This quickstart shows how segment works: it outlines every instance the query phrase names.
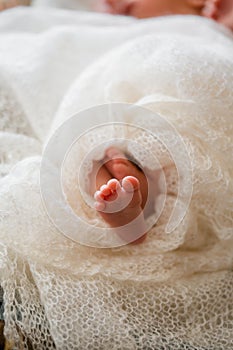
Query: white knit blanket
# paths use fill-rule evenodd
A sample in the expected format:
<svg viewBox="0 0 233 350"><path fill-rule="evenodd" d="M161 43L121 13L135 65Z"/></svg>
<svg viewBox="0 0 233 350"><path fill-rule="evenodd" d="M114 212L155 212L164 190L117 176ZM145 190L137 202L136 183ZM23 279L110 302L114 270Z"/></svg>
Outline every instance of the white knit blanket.
<svg viewBox="0 0 233 350"><path fill-rule="evenodd" d="M178 16L145 20L66 11L18 8L0 13L0 175L0 282L4 290L5 308L5 335L17 349L102 349L232 349L233 237L233 188L232 181L233 127L232 123L233 99L233 45L231 33L212 22L203 18ZM141 131L123 127L113 131L115 136L127 138L139 143L144 151L140 152L126 144L125 149L145 168L150 168L147 149L161 161L167 187L167 196L164 209L158 221L151 226L146 242L137 246L125 246L115 249L103 249L88 247L65 237L54 225L48 216L40 194L40 167L42 151L50 140L55 130L78 111L110 102L120 102L147 107L149 113L157 113L178 132L184 142L192 168L192 193L187 213L171 235L166 232L166 225L176 202L177 186L186 183L184 177L177 180L176 165L168 152L149 134L158 132L158 125L138 115L130 115L126 121L142 127ZM114 135L103 127L94 136L94 144L89 136L83 138L80 155L96 145L97 136L106 141ZM79 193L77 193L78 213L96 225L104 226L97 213L87 210ZM67 198L75 193L72 176L67 178ZM164 138L168 143L174 134L168 133ZM181 156L181 169L187 165ZM84 237L87 233L77 228Z"/></svg>

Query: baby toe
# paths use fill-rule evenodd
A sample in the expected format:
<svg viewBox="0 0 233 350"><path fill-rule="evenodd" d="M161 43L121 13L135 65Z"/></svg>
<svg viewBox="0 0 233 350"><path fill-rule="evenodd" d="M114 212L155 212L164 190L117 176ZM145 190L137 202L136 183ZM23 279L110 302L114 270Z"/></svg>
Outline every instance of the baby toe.
<svg viewBox="0 0 233 350"><path fill-rule="evenodd" d="M103 202L104 200L104 195L100 192L102 191L96 191L94 195L94 199L97 201Z"/></svg>
<svg viewBox="0 0 233 350"><path fill-rule="evenodd" d="M103 202L96 202L95 201L94 206L97 211L103 211L105 208L105 203Z"/></svg>
<svg viewBox="0 0 233 350"><path fill-rule="evenodd" d="M130 176L126 176L128 177L124 177L124 179L122 181L122 186L126 192L133 192L139 189L140 188L140 184L138 179L136 177Z"/></svg>
<svg viewBox="0 0 233 350"><path fill-rule="evenodd" d="M102 185L100 189L101 193L105 196L109 196L112 192L108 185Z"/></svg>
<svg viewBox="0 0 233 350"><path fill-rule="evenodd" d="M116 179L112 179L110 180L109 180L107 184L109 188L113 191L117 191L121 187L119 181Z"/></svg>

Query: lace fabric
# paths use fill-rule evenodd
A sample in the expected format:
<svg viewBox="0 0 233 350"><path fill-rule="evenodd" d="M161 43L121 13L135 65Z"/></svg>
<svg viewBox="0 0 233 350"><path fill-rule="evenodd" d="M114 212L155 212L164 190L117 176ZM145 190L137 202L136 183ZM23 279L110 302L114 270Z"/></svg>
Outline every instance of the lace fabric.
<svg viewBox="0 0 233 350"><path fill-rule="evenodd" d="M1 84L1 106L4 116L0 138L2 159L0 167L2 175L0 185L0 282L4 292L6 338L13 343L16 349L110 349L159 349L228 350L232 349L233 244L232 229L233 223L232 148L233 72L231 60L233 56L232 41L208 21L190 18L191 24L187 27L187 19L164 18L159 20L160 34L151 31L159 24L149 21L137 23L137 29L131 24L124 30L130 33L126 43L109 51L101 58L98 49L98 61L78 71L76 81L71 75L76 71L75 60L69 70L69 77L47 96L57 94L47 109L39 106L45 95L37 98L38 111L33 115L35 93L32 97L32 107L26 93L19 93L19 80L10 80L17 75L15 70L11 75L8 70L3 79L13 83ZM182 137L188 151L193 170L193 193L187 214L171 236L165 232L165 228L177 196L178 180L176 167L168 152L155 137L141 129L114 129L115 135L127 136L155 155L163 166L167 187L167 196L164 209L158 221L148 233L148 237L143 244L112 249L100 249L83 246L67 238L58 231L47 215L40 193L41 140L47 139L59 125L75 113L91 106L111 102L121 102L137 104L159 114L174 126ZM110 137L105 128L99 128L97 139L95 131L82 139L80 155L103 139ZM95 225L106 226L94 211L87 210L77 190L76 204L80 213ZM138 154L137 149L126 144L126 151L144 167L151 168L147 152ZM59 54L50 32L44 34L45 46L41 46L41 52L47 54L48 42L55 53L48 58L49 64ZM132 116L131 123L137 120L143 128L159 135L156 124L145 119ZM67 195L74 194L72 168L67 167L64 180L67 186ZM111 30L109 36L105 41L110 41L120 31L117 26ZM200 25L199 34L191 35L194 23ZM45 115L42 121L38 119L46 109L51 117L57 111L54 119ZM28 69L29 55L25 61L21 60L22 70ZM140 30L152 34L133 39ZM29 75L25 76L27 93L30 84ZM86 28L86 44L93 44L93 37L90 42ZM166 35L172 28L176 28L176 34ZM58 36L64 39L63 34L62 30ZM32 65L35 56L30 56ZM60 105L58 96L63 96Z"/></svg>

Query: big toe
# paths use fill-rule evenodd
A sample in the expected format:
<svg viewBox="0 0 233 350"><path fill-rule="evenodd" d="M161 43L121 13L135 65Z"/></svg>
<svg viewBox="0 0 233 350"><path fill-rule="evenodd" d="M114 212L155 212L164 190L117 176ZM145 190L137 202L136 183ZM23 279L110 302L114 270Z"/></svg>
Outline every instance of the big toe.
<svg viewBox="0 0 233 350"><path fill-rule="evenodd" d="M136 177L132 176L127 176L123 178L122 182L122 186L126 192L134 192L140 189L140 185L139 181Z"/></svg>
<svg viewBox="0 0 233 350"><path fill-rule="evenodd" d="M142 197L140 189L140 183L138 179L136 177L132 176L126 176L128 177L124 177L122 181L122 187L127 193L131 193L133 194L130 204L129 202L129 207L134 207L141 206L142 202Z"/></svg>

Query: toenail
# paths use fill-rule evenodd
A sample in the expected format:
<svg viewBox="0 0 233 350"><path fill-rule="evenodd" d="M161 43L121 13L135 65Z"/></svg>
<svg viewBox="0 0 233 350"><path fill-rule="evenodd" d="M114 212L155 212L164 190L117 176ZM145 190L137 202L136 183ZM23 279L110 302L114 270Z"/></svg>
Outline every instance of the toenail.
<svg viewBox="0 0 233 350"><path fill-rule="evenodd" d="M105 192L106 190L110 190L109 189L107 185L102 185L100 188L100 189L101 192Z"/></svg>
<svg viewBox="0 0 233 350"><path fill-rule="evenodd" d="M133 192L139 188L139 182L137 178L133 177L125 177L122 181L122 185L125 190L129 192Z"/></svg>
<svg viewBox="0 0 233 350"><path fill-rule="evenodd" d="M111 188L111 190L115 190L120 187L120 184L118 180L116 179L112 179L108 181L108 186L113 186L114 184L114 189Z"/></svg>
<svg viewBox="0 0 233 350"><path fill-rule="evenodd" d="M122 185L124 189L128 192L132 192L134 191L134 187L132 183L131 183L129 179L123 179L122 181Z"/></svg>

